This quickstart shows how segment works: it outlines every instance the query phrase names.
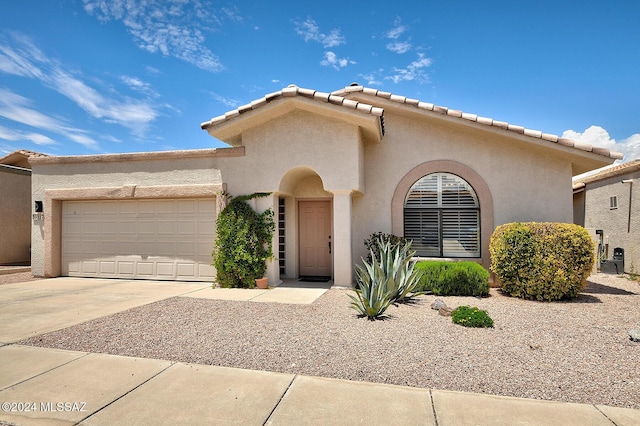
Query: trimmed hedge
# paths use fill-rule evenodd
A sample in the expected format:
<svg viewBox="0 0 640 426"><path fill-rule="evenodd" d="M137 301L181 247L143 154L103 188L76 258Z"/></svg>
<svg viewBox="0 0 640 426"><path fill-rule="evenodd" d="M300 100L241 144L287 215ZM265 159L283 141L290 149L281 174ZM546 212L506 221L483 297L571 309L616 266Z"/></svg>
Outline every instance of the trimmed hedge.
<svg viewBox="0 0 640 426"><path fill-rule="evenodd" d="M511 296L542 301L549 301L574 298L586 287L586 281L591 271L594 261L594 244L589 234L583 227L574 224L529 222L507 224L497 227L490 239L491 267L501 285L503 291Z"/></svg>
<svg viewBox="0 0 640 426"><path fill-rule="evenodd" d="M487 296L489 293L489 272L477 263L468 261L453 262L443 261L421 261L416 264L416 269L422 270L422 276L417 290L425 292L431 292L436 295L447 296Z"/></svg>

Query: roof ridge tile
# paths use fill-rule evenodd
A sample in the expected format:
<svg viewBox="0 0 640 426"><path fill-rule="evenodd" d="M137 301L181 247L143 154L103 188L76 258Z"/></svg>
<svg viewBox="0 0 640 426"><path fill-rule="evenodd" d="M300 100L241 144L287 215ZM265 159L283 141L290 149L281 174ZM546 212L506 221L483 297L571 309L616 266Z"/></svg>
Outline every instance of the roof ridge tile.
<svg viewBox="0 0 640 426"><path fill-rule="evenodd" d="M343 88L330 93L316 91L312 89L300 88L293 84L279 91L270 93L263 97L201 124L203 129L213 126L234 118L241 114L258 108L274 100L284 97L302 96L364 112L382 117L384 112L383 108L349 99L348 95L359 92L365 95L383 98L396 103L408 105L419 109L436 112L440 114L463 119L480 124L510 131L530 137L589 152L615 159L623 159L623 154L604 148L596 147L540 131L478 115L429 103L354 83Z"/></svg>

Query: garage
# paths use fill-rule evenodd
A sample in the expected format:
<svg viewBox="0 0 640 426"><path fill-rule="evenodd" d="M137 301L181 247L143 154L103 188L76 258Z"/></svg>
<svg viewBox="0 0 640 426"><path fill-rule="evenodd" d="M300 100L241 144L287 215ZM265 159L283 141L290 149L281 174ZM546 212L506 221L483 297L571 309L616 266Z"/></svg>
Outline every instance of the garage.
<svg viewBox="0 0 640 426"><path fill-rule="evenodd" d="M62 203L62 226L61 271L64 276L189 281L212 281L215 275L211 255L215 238L216 203L214 198L201 199L175 199L68 201Z"/></svg>

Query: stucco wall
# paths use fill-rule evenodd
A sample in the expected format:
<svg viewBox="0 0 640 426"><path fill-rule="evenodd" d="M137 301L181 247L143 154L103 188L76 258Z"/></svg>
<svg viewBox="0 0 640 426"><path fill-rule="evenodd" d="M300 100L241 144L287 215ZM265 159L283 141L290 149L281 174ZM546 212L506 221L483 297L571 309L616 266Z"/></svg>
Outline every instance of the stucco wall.
<svg viewBox="0 0 640 426"><path fill-rule="evenodd" d="M445 123L424 119L417 121L387 112L385 119L386 134L381 143L365 145L365 196L354 197L353 244L355 260L365 255L363 242L373 231L391 232L391 200L399 181L413 168L423 163L436 160L448 160L458 162L476 172L487 184L493 198L494 226L515 221L549 221L572 222L571 166L568 161L552 156L505 138L498 133L492 134L465 129Z"/></svg>
<svg viewBox="0 0 640 426"><path fill-rule="evenodd" d="M0 167L0 214L0 265L5 264L28 263L30 259L31 211L31 172L27 170L5 167Z"/></svg>
<svg viewBox="0 0 640 426"><path fill-rule="evenodd" d="M585 192L585 227L593 232L597 229L603 229L604 244L608 246L608 258L612 259L614 247L622 247L625 251L625 272L630 272L632 265L636 273L640 268L640 207L640 172L623 176L614 177L597 182L587 184ZM617 209L610 209L610 199L613 195L617 197ZM630 190L632 191L631 198L631 215L629 215L629 204ZM627 179L633 179L633 185L621 181Z"/></svg>
<svg viewBox="0 0 640 426"><path fill-rule="evenodd" d="M132 198L136 190L134 186L139 188L144 187L148 196L171 197L194 196L189 188L205 185L222 187L221 172L214 167L214 158L203 153L202 157L180 158L180 154L166 155L165 159L138 159L134 161L95 161L95 158L89 158L85 162L81 157L68 161L45 163L33 162L33 200L47 200L47 192L67 190L82 197L90 197L92 192L98 194L96 198L103 198L106 191L97 189L113 188L115 194L129 192ZM45 213L48 219L42 221L35 221L31 229L32 251L32 273L36 276L46 276L45 271L51 262L56 262L55 256L59 255L59 247L50 247L49 257L45 257L45 242L48 232L59 232L60 225L59 218L51 217L52 212L46 210L55 208L55 203L45 204ZM46 225L47 220L51 222L51 230ZM47 241L52 241L50 234ZM56 244L55 237L52 244Z"/></svg>
<svg viewBox="0 0 640 426"><path fill-rule="evenodd" d="M243 136L242 142L245 147L245 156L236 158L221 158L217 160L216 167L221 168L228 192L235 195L248 193L278 191L283 176L291 169L302 166L310 168L320 176L326 190L361 190L360 172L361 166L360 145L360 137L358 127L303 111L295 111L266 123L260 127L248 130Z"/></svg>

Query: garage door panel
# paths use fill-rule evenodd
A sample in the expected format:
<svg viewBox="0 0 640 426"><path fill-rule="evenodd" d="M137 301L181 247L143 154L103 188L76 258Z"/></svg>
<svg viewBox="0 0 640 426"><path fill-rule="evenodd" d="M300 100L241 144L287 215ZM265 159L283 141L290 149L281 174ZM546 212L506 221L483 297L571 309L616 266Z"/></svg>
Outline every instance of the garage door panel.
<svg viewBox="0 0 640 426"><path fill-rule="evenodd" d="M115 275L116 269L116 262L114 261L101 261L99 265L99 269L101 274L104 274Z"/></svg>
<svg viewBox="0 0 640 426"><path fill-rule="evenodd" d="M198 253L196 253L196 248L197 246L195 242L178 242L178 252L182 256L194 256Z"/></svg>
<svg viewBox="0 0 640 426"><path fill-rule="evenodd" d="M189 235L191 236L196 234L196 226L197 224L192 219L190 220L180 220L177 225L178 235L181 236L185 235Z"/></svg>
<svg viewBox="0 0 640 426"><path fill-rule="evenodd" d="M177 226L175 221L168 221L165 220L157 222L157 226L158 234L161 235L167 235L174 236L176 233Z"/></svg>
<svg viewBox="0 0 640 426"><path fill-rule="evenodd" d="M216 215L216 205L214 201L214 203L210 203L202 200L198 200L197 203L197 208L199 213L202 213L214 216Z"/></svg>
<svg viewBox="0 0 640 426"><path fill-rule="evenodd" d="M167 257L175 257L177 254L176 246L174 241L162 241L157 243L156 247L156 251L158 256Z"/></svg>
<svg viewBox="0 0 640 426"><path fill-rule="evenodd" d="M197 200L190 200L179 204L178 207L178 212L181 214L195 214L198 210L199 201ZM214 212L212 213L215 213L215 209Z"/></svg>
<svg viewBox="0 0 640 426"><path fill-rule="evenodd" d="M133 276L134 274L134 262L132 261L124 261L122 260L117 262L118 268L118 275L125 276Z"/></svg>
<svg viewBox="0 0 640 426"><path fill-rule="evenodd" d="M62 275L96 277L125 278L141 278L171 280L210 281L215 277L215 270L211 265L211 257L215 236L215 200L186 200L173 199L169 200L85 201L64 201L62 208Z"/></svg>

